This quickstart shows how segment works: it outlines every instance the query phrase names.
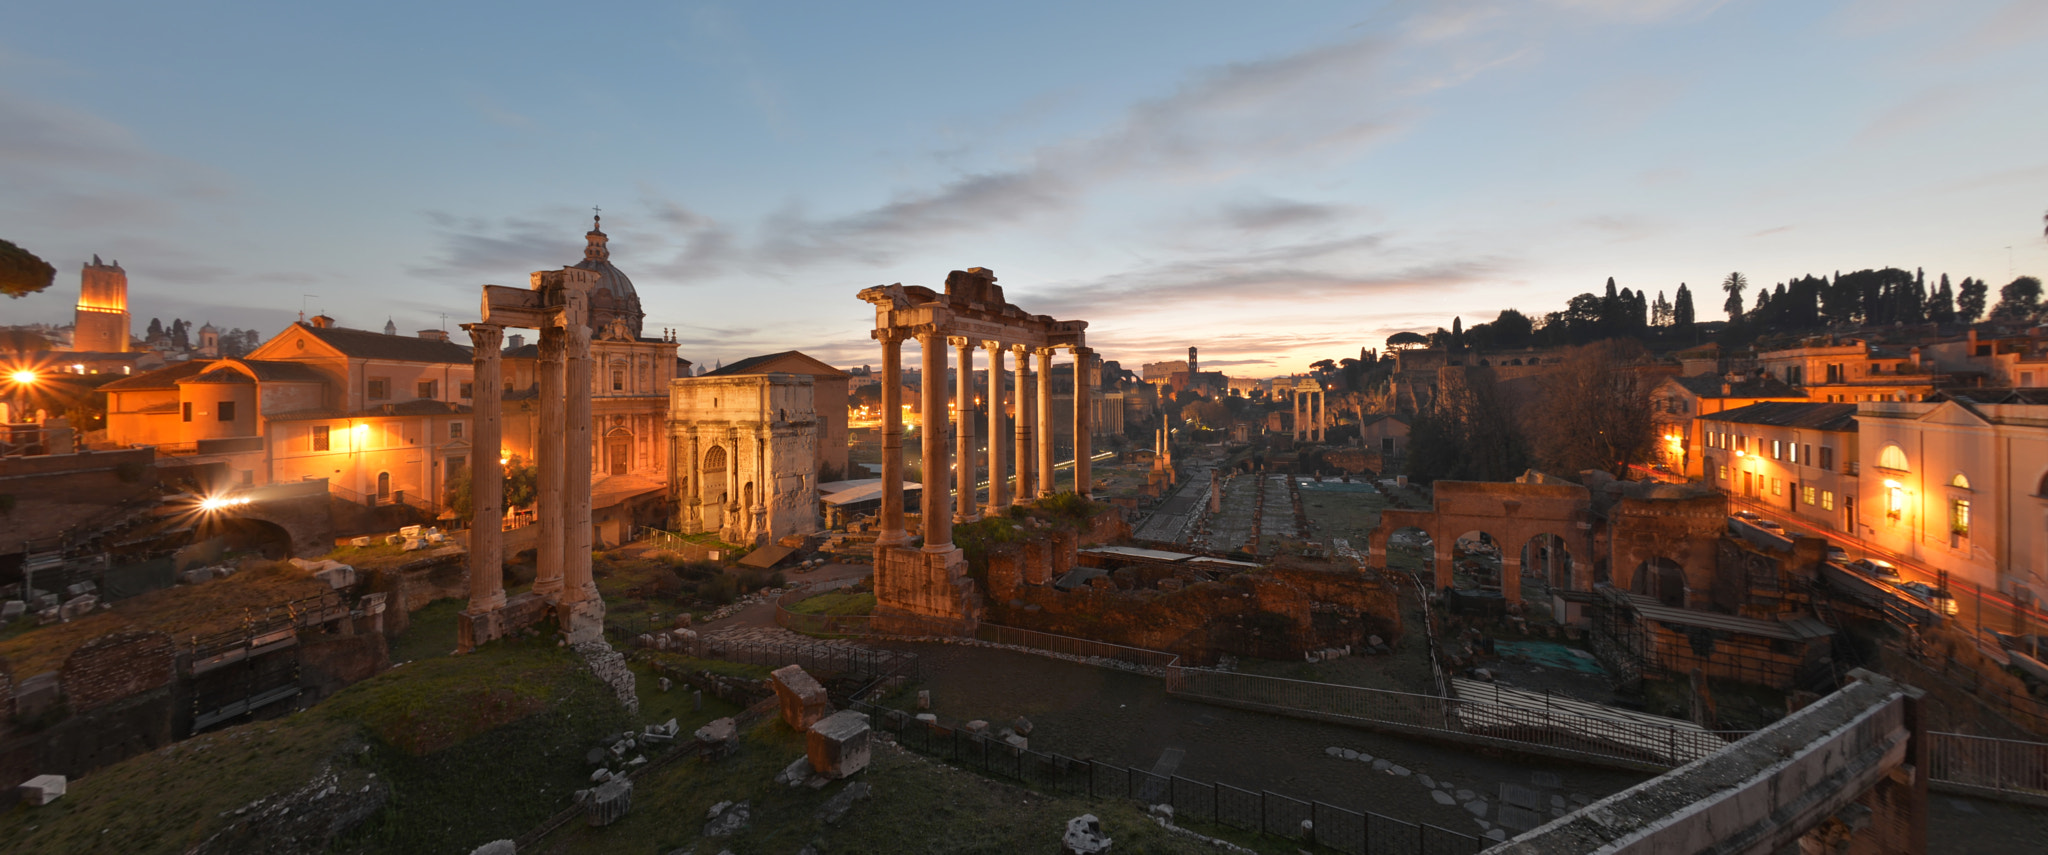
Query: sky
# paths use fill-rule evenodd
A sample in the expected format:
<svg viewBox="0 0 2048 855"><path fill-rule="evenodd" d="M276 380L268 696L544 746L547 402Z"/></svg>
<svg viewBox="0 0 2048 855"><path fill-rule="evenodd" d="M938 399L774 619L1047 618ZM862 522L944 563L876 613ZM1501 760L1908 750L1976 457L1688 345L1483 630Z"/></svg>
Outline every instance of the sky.
<svg viewBox="0 0 2048 855"><path fill-rule="evenodd" d="M69 322L81 265L96 254L126 268L137 331L153 316L278 332L306 309L358 328L430 329L477 319L480 289L579 261L593 206L601 207L615 262L638 286L649 336L674 328L684 357L705 364L795 348L845 366L880 362L861 288L892 283L940 288L949 270L986 266L1026 311L1088 321L1090 346L1129 367L1201 348L1205 368L1268 377L1381 346L1390 333L1484 322L1509 307L1537 316L1605 283L1666 294L1689 282L1705 319L1720 317L1715 283L1737 270L1756 283L1888 265L1993 280L2048 272L2047 2L1515 0L1511 2L813 3L111 3L76 0L14 7L0 36L0 235L52 262L60 274L47 293L0 303L0 323Z"/></svg>

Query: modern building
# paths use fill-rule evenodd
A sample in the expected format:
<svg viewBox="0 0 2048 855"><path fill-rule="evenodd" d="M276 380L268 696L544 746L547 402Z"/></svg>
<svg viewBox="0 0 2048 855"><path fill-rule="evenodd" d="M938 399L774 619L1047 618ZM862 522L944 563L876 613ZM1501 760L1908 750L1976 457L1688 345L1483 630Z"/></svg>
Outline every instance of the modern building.
<svg viewBox="0 0 2048 855"><path fill-rule="evenodd" d="M1857 523L1859 439L1856 405L1802 402L1762 402L1699 417L1706 448L1702 457L1707 483L1728 495L1741 497L1778 509L1817 528L1848 533L1855 532Z"/></svg>
<svg viewBox="0 0 2048 855"><path fill-rule="evenodd" d="M1652 416L1658 438L1656 463L1663 470L1689 478L1699 478L1707 475L1702 456L1707 446L1700 418L1761 402L1804 402L1809 400L1804 393L1775 378L1760 375L1732 376L1702 374L1663 378L1651 390Z"/></svg>

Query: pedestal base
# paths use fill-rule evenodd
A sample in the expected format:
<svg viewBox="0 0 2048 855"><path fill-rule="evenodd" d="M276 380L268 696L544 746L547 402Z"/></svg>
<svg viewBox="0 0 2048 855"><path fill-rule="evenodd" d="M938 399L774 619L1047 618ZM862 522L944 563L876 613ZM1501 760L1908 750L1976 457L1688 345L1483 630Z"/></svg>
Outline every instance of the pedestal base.
<svg viewBox="0 0 2048 855"><path fill-rule="evenodd" d="M969 634L977 625L982 613L982 595L976 583L966 575L967 567L963 552L956 547L940 551L906 547L877 548L874 589L878 601L873 620L877 630L893 634Z"/></svg>
<svg viewBox="0 0 2048 855"><path fill-rule="evenodd" d="M505 637L539 623L548 616L548 604L545 598L536 593L528 592L510 598L500 607L483 611L464 611L458 615L458 653L472 652L479 646L490 641Z"/></svg>
<svg viewBox="0 0 2048 855"><path fill-rule="evenodd" d="M557 604L555 611L563 639L570 645L602 640L603 636L604 605L601 599L591 598L572 604Z"/></svg>

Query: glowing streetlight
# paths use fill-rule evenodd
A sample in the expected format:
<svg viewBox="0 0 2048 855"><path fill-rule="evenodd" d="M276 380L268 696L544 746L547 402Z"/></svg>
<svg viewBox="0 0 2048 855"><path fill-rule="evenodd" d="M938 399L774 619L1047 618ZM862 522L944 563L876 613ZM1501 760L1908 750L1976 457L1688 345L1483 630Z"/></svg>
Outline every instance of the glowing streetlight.
<svg viewBox="0 0 2048 855"><path fill-rule="evenodd" d="M9 378L17 385L26 386L35 384L39 379L38 375L35 371L28 369L22 369L14 371Z"/></svg>

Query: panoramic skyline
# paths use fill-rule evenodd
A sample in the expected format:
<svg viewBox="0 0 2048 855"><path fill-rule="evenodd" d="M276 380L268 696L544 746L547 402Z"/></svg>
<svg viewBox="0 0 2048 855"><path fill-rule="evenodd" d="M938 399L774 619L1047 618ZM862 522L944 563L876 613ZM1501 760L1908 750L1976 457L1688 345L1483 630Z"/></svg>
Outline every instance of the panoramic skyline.
<svg viewBox="0 0 2048 855"><path fill-rule="evenodd" d="M137 330L152 316L277 332L304 307L373 330L390 317L406 332L474 319L479 283L524 284L526 273L577 261L594 205L645 305L647 334L676 327L683 357L705 364L791 348L847 365L878 362L859 288L895 282L939 288L948 270L986 265L1025 309L1091 321L1090 343L1130 365L1202 347L1204 365L1264 376L1381 345L1390 332L1480 322L1511 306L1537 317L1606 282L1668 295L1689 282L1704 320L1722 318L1717 281L1737 269L1759 284L1889 264L1993 282L2048 271L2042 138L2048 87L2029 65L2048 35L2048 4L2024 3L1557 2L1545 3L1043 6L1012 10L922 6L626 6L562 14L556 7L237 9L86 3L19 10L0 42L0 233L59 267L48 292L4 304L8 323L69 321L81 264L96 253L127 267Z"/></svg>

